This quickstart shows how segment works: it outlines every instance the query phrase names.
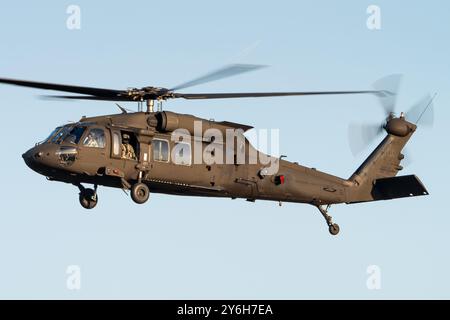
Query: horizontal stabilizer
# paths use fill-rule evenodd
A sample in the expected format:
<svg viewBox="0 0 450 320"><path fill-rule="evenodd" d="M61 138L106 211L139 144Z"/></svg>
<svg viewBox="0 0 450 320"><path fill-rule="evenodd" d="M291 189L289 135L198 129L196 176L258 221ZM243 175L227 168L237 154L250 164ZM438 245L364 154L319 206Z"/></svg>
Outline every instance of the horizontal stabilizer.
<svg viewBox="0 0 450 320"><path fill-rule="evenodd" d="M374 186L372 190L372 194L374 201L381 200L386 200L400 198L419 196L428 195L428 192L422 183L419 178L414 175L409 175L407 176L402 176L378 179L374 181Z"/></svg>

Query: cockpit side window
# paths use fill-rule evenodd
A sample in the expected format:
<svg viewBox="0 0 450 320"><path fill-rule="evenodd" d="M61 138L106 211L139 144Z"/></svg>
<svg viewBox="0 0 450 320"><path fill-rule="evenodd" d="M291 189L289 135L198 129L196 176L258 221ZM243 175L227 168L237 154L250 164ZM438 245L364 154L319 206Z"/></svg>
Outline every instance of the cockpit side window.
<svg viewBox="0 0 450 320"><path fill-rule="evenodd" d="M92 128L86 136L83 141L83 146L87 147L98 148L105 148L105 134L103 129L97 128Z"/></svg>
<svg viewBox="0 0 450 320"><path fill-rule="evenodd" d="M86 128L81 126L75 126L64 139L65 142L68 142L74 144L78 144Z"/></svg>

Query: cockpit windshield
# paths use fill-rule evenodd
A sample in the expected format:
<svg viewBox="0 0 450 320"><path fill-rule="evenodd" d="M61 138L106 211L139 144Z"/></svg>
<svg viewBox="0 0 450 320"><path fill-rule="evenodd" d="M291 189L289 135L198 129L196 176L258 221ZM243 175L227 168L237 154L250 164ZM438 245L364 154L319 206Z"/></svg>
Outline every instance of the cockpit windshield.
<svg viewBox="0 0 450 320"><path fill-rule="evenodd" d="M52 137L59 132L62 128L62 126L59 126L53 130L46 139L44 139L41 143L49 142Z"/></svg>
<svg viewBox="0 0 450 320"><path fill-rule="evenodd" d="M50 142L60 144L63 139L69 134L73 127L73 125L67 125L61 128L56 135L54 135Z"/></svg>
<svg viewBox="0 0 450 320"><path fill-rule="evenodd" d="M73 144L78 144L83 134L87 127L75 124L70 124L61 127L57 127L49 136L45 141L49 143L53 143L60 144L63 142L67 142Z"/></svg>

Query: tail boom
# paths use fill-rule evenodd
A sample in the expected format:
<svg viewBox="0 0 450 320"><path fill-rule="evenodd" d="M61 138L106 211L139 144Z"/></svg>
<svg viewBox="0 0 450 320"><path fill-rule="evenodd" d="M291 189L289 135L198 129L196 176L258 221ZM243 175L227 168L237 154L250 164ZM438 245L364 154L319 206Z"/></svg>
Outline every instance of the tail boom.
<svg viewBox="0 0 450 320"><path fill-rule="evenodd" d="M404 147L416 130L416 126L414 124L404 121L410 131L405 134L393 134L396 132L389 132L385 138L348 180L351 184L347 191L347 203L354 203L383 200L414 196L429 195L426 189L417 177L413 175L396 177L399 171L404 169L399 165L404 156L401 152Z"/></svg>

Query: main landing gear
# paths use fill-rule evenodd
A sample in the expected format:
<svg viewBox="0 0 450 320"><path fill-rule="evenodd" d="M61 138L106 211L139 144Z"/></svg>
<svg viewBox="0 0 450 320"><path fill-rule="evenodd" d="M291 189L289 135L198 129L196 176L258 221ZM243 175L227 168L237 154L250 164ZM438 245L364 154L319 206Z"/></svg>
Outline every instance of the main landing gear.
<svg viewBox="0 0 450 320"><path fill-rule="evenodd" d="M327 224L329 228L329 233L332 235L336 235L339 233L340 229L338 224L332 222L332 218L328 213L328 211L330 207L330 205L326 206L326 208L325 209L323 205L316 205L316 206L325 219Z"/></svg>
<svg viewBox="0 0 450 320"><path fill-rule="evenodd" d="M75 185L80 189L79 196L79 201L82 207L86 209L92 209L96 206L98 202L97 185L94 185L94 189L89 188L85 188L81 183ZM138 182L133 185L130 188L131 197L134 202L138 204L143 204L149 199L150 193L149 189L147 185L141 182Z"/></svg>
<svg viewBox="0 0 450 320"><path fill-rule="evenodd" d="M146 202L149 199L150 193L149 189L147 185L141 182L138 182L131 187L131 197L134 202L138 204L142 204Z"/></svg>
<svg viewBox="0 0 450 320"><path fill-rule="evenodd" d="M88 188L86 188L80 184L77 185L80 191L79 194L79 201L82 207L86 209L93 209L97 204L98 200L97 189L97 185L94 186L94 189Z"/></svg>

